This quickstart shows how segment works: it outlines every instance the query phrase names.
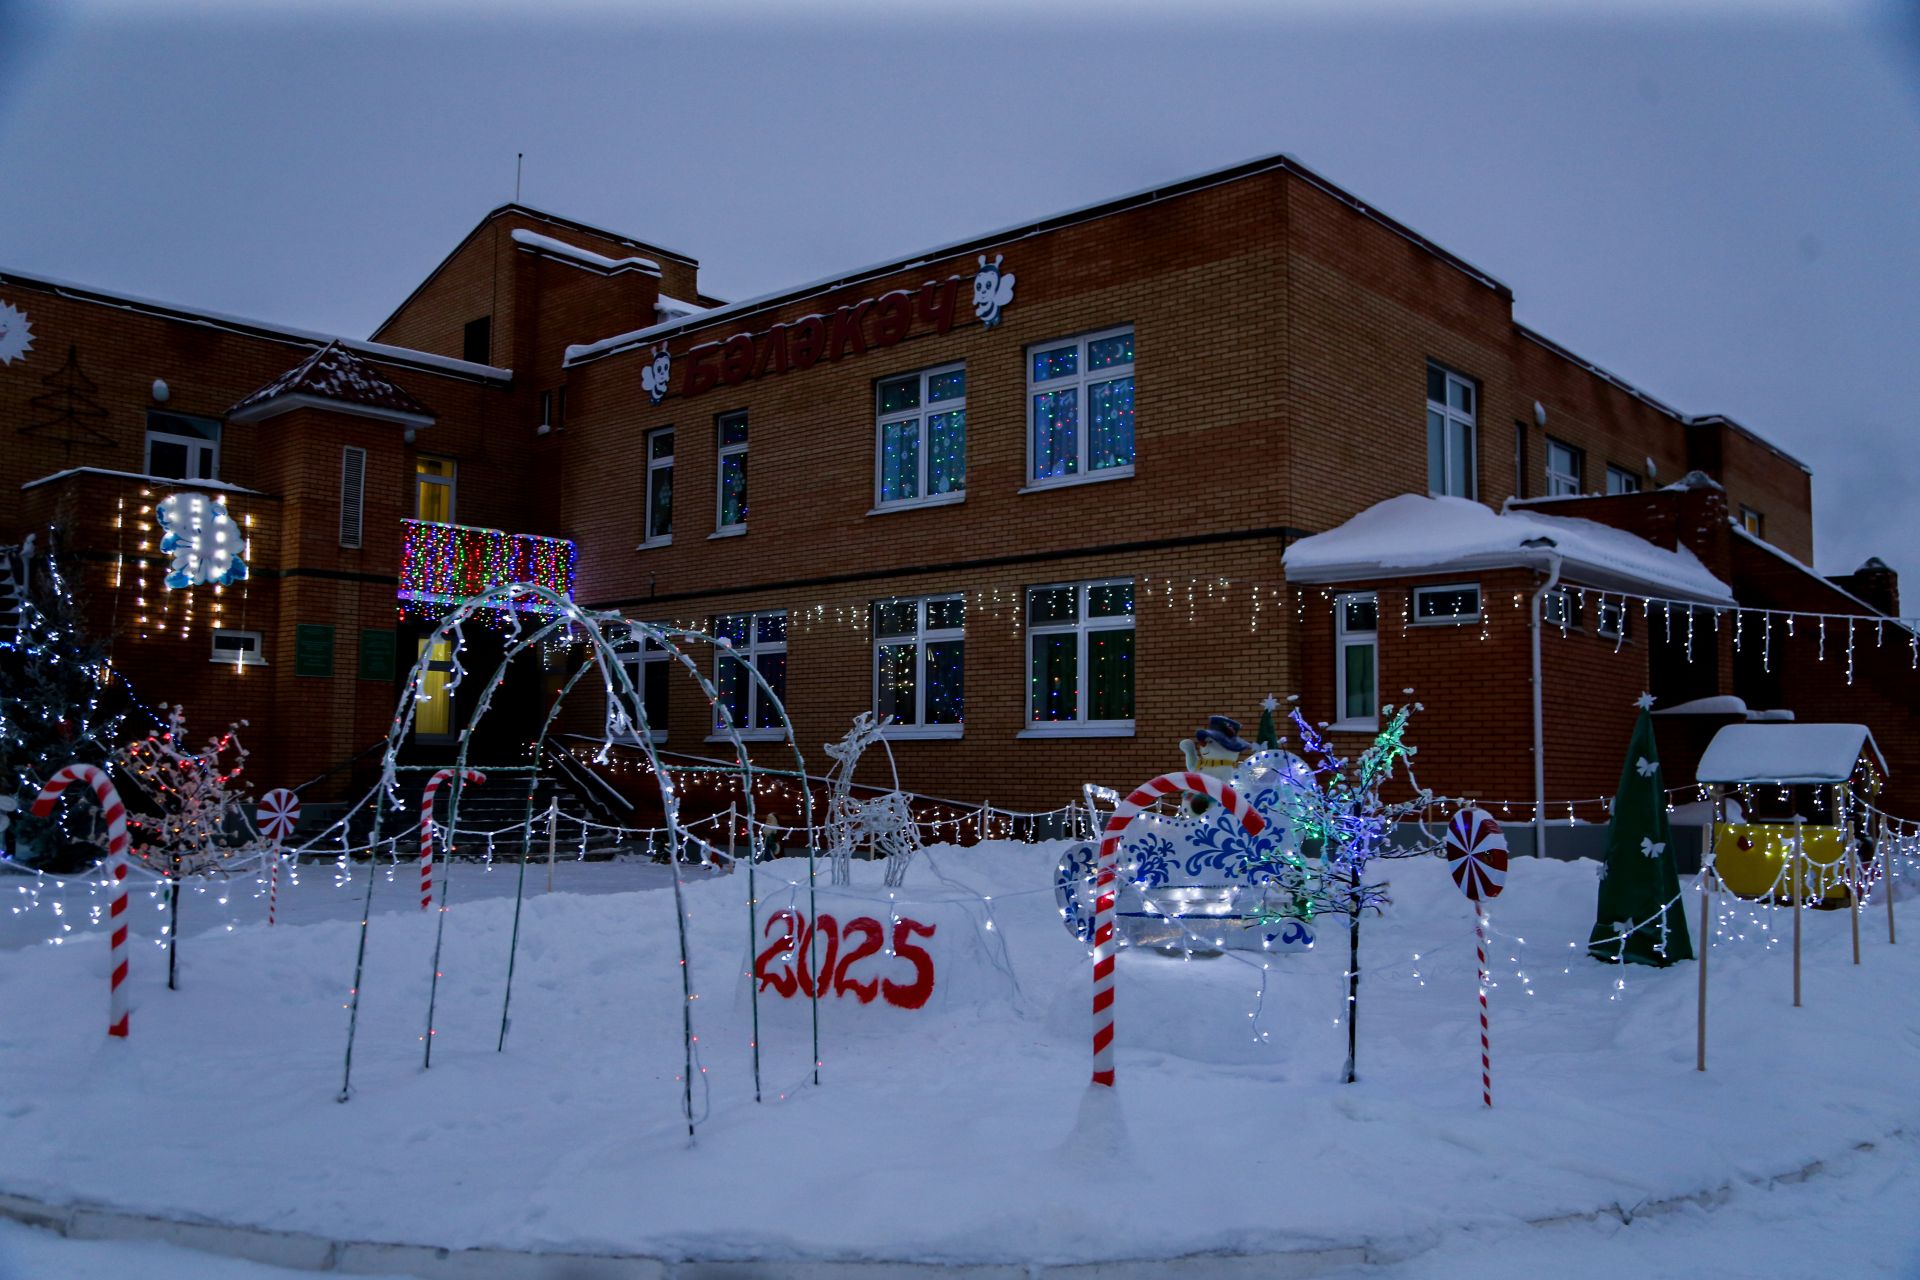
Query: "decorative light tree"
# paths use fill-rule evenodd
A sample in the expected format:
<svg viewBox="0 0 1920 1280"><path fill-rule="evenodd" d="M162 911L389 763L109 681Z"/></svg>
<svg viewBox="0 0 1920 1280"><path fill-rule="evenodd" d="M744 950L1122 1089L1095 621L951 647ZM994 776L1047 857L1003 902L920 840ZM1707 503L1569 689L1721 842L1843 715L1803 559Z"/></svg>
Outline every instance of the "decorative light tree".
<svg viewBox="0 0 1920 1280"><path fill-rule="evenodd" d="M1431 803L1431 794L1412 780L1411 759L1418 749L1403 742L1407 722L1418 704L1381 708L1390 718L1371 744L1356 760L1339 755L1296 708L1289 714L1301 736L1302 756L1313 785L1298 785L1296 819L1309 846L1317 844L1321 853L1318 883L1313 892L1317 913L1347 915L1349 948L1346 1004L1347 1052L1343 1079L1356 1082L1357 1008L1361 970L1359 952L1361 916L1370 910L1379 914L1390 902L1387 882L1369 880L1369 865L1377 860L1427 856L1440 847L1440 840L1423 837L1411 843L1395 844L1396 834ZM1387 803L1380 793L1404 761L1414 795L1403 802Z"/></svg>
<svg viewBox="0 0 1920 1280"><path fill-rule="evenodd" d="M129 813L128 823L135 835L135 854L169 879L169 987L175 986L180 882L184 876L214 874L247 838L243 824L234 820L247 802L246 784L240 782L248 754L239 736L240 721L196 752L189 747L184 708L162 704L167 726L125 745L113 761L132 780L152 811Z"/></svg>

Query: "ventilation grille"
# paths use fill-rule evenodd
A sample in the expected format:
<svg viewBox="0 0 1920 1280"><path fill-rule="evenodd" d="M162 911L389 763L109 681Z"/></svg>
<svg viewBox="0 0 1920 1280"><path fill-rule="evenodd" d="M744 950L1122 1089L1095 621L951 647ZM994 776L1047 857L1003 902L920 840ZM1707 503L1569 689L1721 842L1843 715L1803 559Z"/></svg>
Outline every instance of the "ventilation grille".
<svg viewBox="0 0 1920 1280"><path fill-rule="evenodd" d="M343 451L341 475L341 495L339 541L343 548L361 548L363 539L363 506L366 451L358 447L346 447Z"/></svg>

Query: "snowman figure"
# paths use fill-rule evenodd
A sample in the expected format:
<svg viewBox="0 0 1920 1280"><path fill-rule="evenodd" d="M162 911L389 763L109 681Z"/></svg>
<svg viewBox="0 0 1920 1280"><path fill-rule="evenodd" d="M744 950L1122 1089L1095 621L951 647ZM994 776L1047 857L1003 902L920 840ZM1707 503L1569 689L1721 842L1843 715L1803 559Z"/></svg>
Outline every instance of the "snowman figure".
<svg viewBox="0 0 1920 1280"><path fill-rule="evenodd" d="M173 564L163 583L169 589L186 589L198 584L226 585L246 580L249 571L240 554L245 544L245 535L220 502L199 493L176 493L162 500L154 511L164 533L159 550L172 556Z"/></svg>
<svg viewBox="0 0 1920 1280"><path fill-rule="evenodd" d="M641 380L652 404L658 405L666 397L671 368L671 356L666 347L662 345L654 349L651 363L642 370Z"/></svg>
<svg viewBox="0 0 1920 1280"><path fill-rule="evenodd" d="M973 308L976 316L986 328L997 324L1001 317L1001 310L1013 300L1016 277L1010 272L1002 273L1001 266L1004 256L996 254L990 265L983 254L978 256L979 267L973 281Z"/></svg>
<svg viewBox="0 0 1920 1280"><path fill-rule="evenodd" d="M1188 771L1202 773L1229 784L1233 782L1241 757L1255 748L1240 737L1241 723L1226 716L1209 716L1209 724L1179 744ZM1212 802L1202 794L1189 797L1189 805L1193 812L1202 814Z"/></svg>

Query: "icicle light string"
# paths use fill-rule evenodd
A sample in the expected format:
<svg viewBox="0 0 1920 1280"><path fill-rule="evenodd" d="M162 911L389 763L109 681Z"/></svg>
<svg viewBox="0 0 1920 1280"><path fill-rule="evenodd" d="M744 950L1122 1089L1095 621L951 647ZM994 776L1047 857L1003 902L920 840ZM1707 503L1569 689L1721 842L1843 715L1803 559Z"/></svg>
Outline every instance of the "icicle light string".
<svg viewBox="0 0 1920 1280"><path fill-rule="evenodd" d="M1800 621L1819 627L1824 660L1824 625L1830 621L1851 631L1871 621L1875 628L1875 647L1881 649L1888 624L1907 632L1911 668L1920 669L1920 617L1773 609L1732 603L1715 603L1570 584L1565 589L1583 612L1591 597L1600 628L1608 617L1623 617L1638 603L1640 625L1652 627L1657 606L1663 635L1671 641L1679 634L1689 662L1693 652L1693 629L1699 614L1708 615L1718 636L1723 614L1732 617L1736 651L1746 642L1749 620L1762 631L1763 663L1770 669L1773 627L1777 619L1793 639ZM1135 575L1142 607L1158 598L1165 609L1197 625L1202 610L1245 612L1249 631L1257 632L1267 612L1283 608L1291 595L1296 621L1304 620L1307 594L1317 591L1330 613L1338 586L1212 575ZM790 614L794 630L804 634L827 628L870 637L874 606L916 600L916 595L880 597L860 596L803 607ZM956 593L966 596L968 613L982 622L1006 622L1017 639L1025 610L1025 593L1019 588L975 588ZM686 617L670 625L703 635L712 620ZM1570 609L1553 623L1566 637L1575 631ZM1483 637L1490 636L1491 612L1483 609L1477 619ZM1413 589L1393 588L1402 598L1402 628L1409 624L1405 600ZM1624 627L1602 636L1615 641L1616 652L1625 641Z"/></svg>

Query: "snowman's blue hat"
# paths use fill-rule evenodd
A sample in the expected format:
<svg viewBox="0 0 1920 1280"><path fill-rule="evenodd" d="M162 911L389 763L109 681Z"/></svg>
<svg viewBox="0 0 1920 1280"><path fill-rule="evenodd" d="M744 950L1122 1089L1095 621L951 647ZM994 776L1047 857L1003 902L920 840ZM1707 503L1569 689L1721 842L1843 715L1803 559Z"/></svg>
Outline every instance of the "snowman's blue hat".
<svg viewBox="0 0 1920 1280"><path fill-rule="evenodd" d="M1236 754L1251 751L1254 747L1239 736L1241 726L1239 722L1223 715L1214 715L1209 718L1208 726L1197 730L1194 736L1196 743L1203 745L1211 743L1224 751L1229 751Z"/></svg>

